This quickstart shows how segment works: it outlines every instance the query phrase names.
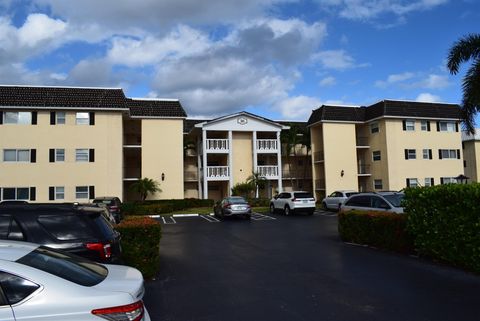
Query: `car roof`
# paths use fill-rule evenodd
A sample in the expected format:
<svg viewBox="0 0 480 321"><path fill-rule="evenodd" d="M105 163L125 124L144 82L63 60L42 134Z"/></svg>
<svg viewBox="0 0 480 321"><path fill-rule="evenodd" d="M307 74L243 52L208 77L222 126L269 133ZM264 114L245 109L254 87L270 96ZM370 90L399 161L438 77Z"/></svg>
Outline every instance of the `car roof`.
<svg viewBox="0 0 480 321"><path fill-rule="evenodd" d="M14 241L4 240L0 240L0 260L15 261L31 252L40 246L37 244L26 242Z"/></svg>
<svg viewBox="0 0 480 321"><path fill-rule="evenodd" d="M119 197L111 196L104 196L102 197L95 197L94 200L109 200L118 198Z"/></svg>

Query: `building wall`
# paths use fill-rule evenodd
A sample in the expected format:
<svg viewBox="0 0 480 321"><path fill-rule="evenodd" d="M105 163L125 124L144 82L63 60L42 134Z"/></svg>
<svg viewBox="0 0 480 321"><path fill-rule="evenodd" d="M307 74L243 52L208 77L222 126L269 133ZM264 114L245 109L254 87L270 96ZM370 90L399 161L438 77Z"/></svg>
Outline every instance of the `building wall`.
<svg viewBox="0 0 480 321"><path fill-rule="evenodd" d="M325 171L326 193L327 195L336 190L357 190L358 185L357 166L355 124L337 123L323 123L323 139L325 163ZM341 171L345 173L341 177Z"/></svg>
<svg viewBox="0 0 480 321"><path fill-rule="evenodd" d="M440 184L440 177L455 177L463 173L463 159L439 159L439 149L461 149L461 132L440 132L436 131L435 121L431 121L431 131L422 131L420 127L420 121L416 120L415 127L415 131L404 131L402 125L402 119L389 119L384 121L386 137L386 145L388 161L388 176L389 180L387 184L384 183L384 189L395 190L399 190L406 187L406 178L416 178L423 187L425 178L434 178L435 185ZM405 160L404 149L416 149L416 159ZM423 149L432 149L432 153L433 159L423 159Z"/></svg>
<svg viewBox="0 0 480 321"><path fill-rule="evenodd" d="M49 186L63 186L65 190L65 199L60 202L88 201L88 199L76 200L75 195L75 186L95 186L95 196L115 196L122 197L123 145L122 112L95 112L95 125L75 125L75 112L66 112L66 125L50 125L50 111L38 111L38 118L37 125L22 125L6 124L0 125L0 187L36 187L36 202L49 202ZM23 163L17 162L7 163L3 161L3 149L36 149L36 163ZM77 148L95 149L95 162L75 162L75 152ZM65 149L65 161L49 163L49 151L52 147Z"/></svg>
<svg viewBox="0 0 480 321"><path fill-rule="evenodd" d="M253 168L253 137L251 132L232 132L232 151L233 155L232 160L232 166L233 184L244 183L251 174L252 176Z"/></svg>
<svg viewBox="0 0 480 321"><path fill-rule="evenodd" d="M149 199L180 199L184 198L184 172L183 149L183 119L142 119L142 176L153 179L160 183L161 192L154 195L149 196ZM165 178L162 182L162 173L165 173Z"/></svg>
<svg viewBox="0 0 480 321"><path fill-rule="evenodd" d="M468 181L471 182L479 182L480 160L480 141L469 140L471 141L464 141L463 157L466 162L466 167L464 168L466 176L470 178Z"/></svg>
<svg viewBox="0 0 480 321"><path fill-rule="evenodd" d="M389 151L389 147L390 141L387 145L387 130L388 130L385 119L381 119L383 120L377 121L379 129L378 133L371 133L370 126L373 122L368 123L368 131L369 135L368 138L370 149L368 150L368 154L366 158L367 163L371 165L370 170L372 175L367 184L367 191L374 191L374 180L382 180L383 187L382 190L386 190L389 189L389 159L388 155ZM373 161L373 151L380 151L381 157L381 161ZM399 125L402 125L401 120Z"/></svg>

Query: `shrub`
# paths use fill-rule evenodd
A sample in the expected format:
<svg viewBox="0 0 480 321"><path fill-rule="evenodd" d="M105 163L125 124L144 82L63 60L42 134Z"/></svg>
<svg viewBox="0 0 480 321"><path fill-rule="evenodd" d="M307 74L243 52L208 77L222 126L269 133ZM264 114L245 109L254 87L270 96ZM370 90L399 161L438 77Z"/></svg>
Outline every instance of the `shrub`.
<svg viewBox="0 0 480 321"><path fill-rule="evenodd" d="M338 227L339 233L343 241L350 242L372 246L379 248L406 253L412 252L413 248L413 244L411 236L406 231L406 215L396 214L383 212L365 211L349 211L338 213Z"/></svg>
<svg viewBox="0 0 480 321"><path fill-rule="evenodd" d="M232 196L241 196L245 198L248 198L255 190L255 185L250 182L245 182L243 183L239 183L235 184L232 188Z"/></svg>
<svg viewBox="0 0 480 321"><path fill-rule="evenodd" d="M145 278L150 278L156 275L159 265L159 250L161 234L161 225L156 221L147 217L131 217L123 220L116 228L121 234L122 240L122 256L126 265L132 266L140 270Z"/></svg>
<svg viewBox="0 0 480 321"><path fill-rule="evenodd" d="M127 215L155 215L162 214L194 207L213 207L214 201L210 199L176 199L172 200L152 200L141 202L122 203L122 211Z"/></svg>
<svg viewBox="0 0 480 321"><path fill-rule="evenodd" d="M408 216L407 229L415 238L415 246L419 254L451 263L480 273L480 184L457 184L439 185L431 187L413 188L406 189L404 203Z"/></svg>

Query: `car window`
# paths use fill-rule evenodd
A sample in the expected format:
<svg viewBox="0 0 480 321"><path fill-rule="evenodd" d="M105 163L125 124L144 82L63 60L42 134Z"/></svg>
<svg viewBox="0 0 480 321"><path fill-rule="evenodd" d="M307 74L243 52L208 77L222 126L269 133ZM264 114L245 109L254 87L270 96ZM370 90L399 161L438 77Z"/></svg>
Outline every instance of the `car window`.
<svg viewBox="0 0 480 321"><path fill-rule="evenodd" d="M376 208L386 209L390 209L391 208L390 205L388 205L386 201L385 202L382 198L375 196L374 195L371 199L371 207Z"/></svg>
<svg viewBox="0 0 480 321"><path fill-rule="evenodd" d="M7 215L0 215L0 238L2 239L6 239L7 236L9 231L11 219L11 216Z"/></svg>
<svg viewBox="0 0 480 321"><path fill-rule="evenodd" d="M347 196L345 197L349 197L353 195L358 194L357 192L348 192L344 194Z"/></svg>
<svg viewBox="0 0 480 321"><path fill-rule="evenodd" d="M43 246L38 247L38 248L17 260L16 262L22 264L38 269L56 276L83 286L93 286L98 284L104 280L108 274L108 269L102 265L66 252L62 252L50 249Z"/></svg>
<svg viewBox="0 0 480 321"><path fill-rule="evenodd" d="M247 203L245 199L241 197L233 197L228 199L229 203L234 204L240 204Z"/></svg>
<svg viewBox="0 0 480 321"><path fill-rule="evenodd" d="M294 198L313 198L313 195L311 193L303 192L297 192L299 193L294 193Z"/></svg>
<svg viewBox="0 0 480 321"><path fill-rule="evenodd" d="M92 232L86 221L79 215L46 215L44 216L39 216L37 220L41 226L52 235L59 240L65 241L67 240L84 239L92 237Z"/></svg>
<svg viewBox="0 0 480 321"><path fill-rule="evenodd" d="M366 195L361 195L357 196L354 196L349 199L345 204L345 205L349 206L366 207L370 207L370 196Z"/></svg>
<svg viewBox="0 0 480 321"><path fill-rule="evenodd" d="M341 192L337 192L336 195L336 197L343 197L343 193Z"/></svg>
<svg viewBox="0 0 480 321"><path fill-rule="evenodd" d="M100 215L95 217L94 216L93 220L95 224L101 232L101 235L104 237L111 238L114 233L114 229L112 225L109 220L102 215Z"/></svg>
<svg viewBox="0 0 480 321"><path fill-rule="evenodd" d="M39 285L23 278L11 274L0 270L0 283L4 293L10 305L18 303L26 298L40 287Z"/></svg>
<svg viewBox="0 0 480 321"><path fill-rule="evenodd" d="M402 205L401 203L404 197L404 194L392 194L390 195L383 195L383 197L395 207L401 207Z"/></svg>
<svg viewBox="0 0 480 321"><path fill-rule="evenodd" d="M290 193L282 193L280 196L280 198L285 199L290 198Z"/></svg>
<svg viewBox="0 0 480 321"><path fill-rule="evenodd" d="M338 192L334 192L332 193L327 197L336 197L336 193Z"/></svg>
<svg viewBox="0 0 480 321"><path fill-rule="evenodd" d="M25 239L22 231L19 225L15 219L14 219L9 215L0 215L0 239L20 240L21 241Z"/></svg>

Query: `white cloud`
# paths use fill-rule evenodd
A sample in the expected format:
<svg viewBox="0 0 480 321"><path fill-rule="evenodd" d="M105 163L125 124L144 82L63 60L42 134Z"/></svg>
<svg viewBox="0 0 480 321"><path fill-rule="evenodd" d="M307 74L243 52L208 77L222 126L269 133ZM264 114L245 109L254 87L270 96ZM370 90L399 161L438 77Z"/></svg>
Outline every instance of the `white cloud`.
<svg viewBox="0 0 480 321"><path fill-rule="evenodd" d="M284 119L295 120L307 120L311 113L313 109L318 108L321 104L320 100L315 97L304 96L298 96L290 97L280 101L275 105L275 109L280 111L281 114Z"/></svg>
<svg viewBox="0 0 480 321"><path fill-rule="evenodd" d="M324 78L319 82L319 85L322 87L334 86L336 83L336 78L331 76L329 76Z"/></svg>
<svg viewBox="0 0 480 321"><path fill-rule="evenodd" d="M393 74L388 76L386 80L379 80L375 82L375 86L381 88L385 88L393 85L397 85L405 89L419 88L428 89L443 89L450 86L448 76L435 74L431 74L425 75L425 73L417 72L418 73L408 72L403 72L405 73Z"/></svg>
<svg viewBox="0 0 480 321"><path fill-rule="evenodd" d="M416 101L421 102L437 102L441 101L441 98L439 96L428 93L422 93L417 96Z"/></svg>
<svg viewBox="0 0 480 321"><path fill-rule="evenodd" d="M57 39L63 35L67 28L67 24L61 20L57 19L53 19L43 14L30 14L27 18L24 24L18 31L18 37L20 44L30 47L34 47L42 42L49 41Z"/></svg>
<svg viewBox="0 0 480 321"><path fill-rule="evenodd" d="M447 76L440 75L434 74L429 74L426 79L420 81L414 84L414 88L415 87L430 89L442 89L448 87L450 84Z"/></svg>
<svg viewBox="0 0 480 321"><path fill-rule="evenodd" d="M349 55L345 50L327 50L325 51L321 51L314 55L314 59L322 64L324 68L331 69L340 70L344 70L359 67L364 67L369 65L367 64L357 64L354 58Z"/></svg>
<svg viewBox="0 0 480 321"><path fill-rule="evenodd" d="M390 85L393 84L406 81L407 80L414 78L416 76L415 73L409 72L403 72L405 73L396 74L392 74L388 76L386 80L380 80L375 82L375 86L381 88L385 88Z"/></svg>

